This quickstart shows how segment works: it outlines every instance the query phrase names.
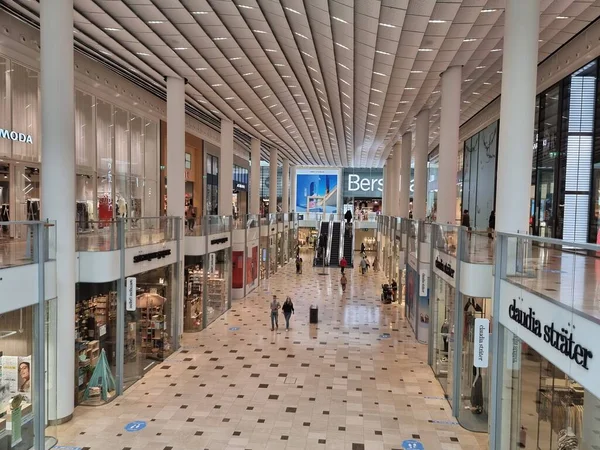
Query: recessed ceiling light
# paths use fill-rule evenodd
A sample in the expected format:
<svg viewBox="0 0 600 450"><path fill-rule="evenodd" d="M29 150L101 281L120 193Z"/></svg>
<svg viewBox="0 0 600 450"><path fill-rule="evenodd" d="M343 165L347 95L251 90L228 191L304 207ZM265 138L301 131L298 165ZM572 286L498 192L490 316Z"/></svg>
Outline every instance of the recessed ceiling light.
<svg viewBox="0 0 600 450"><path fill-rule="evenodd" d="M340 79L340 81L349 86L351 85L346 81L344 79Z"/></svg>
<svg viewBox="0 0 600 450"><path fill-rule="evenodd" d="M199 71L203 71L208 69L205 67L199 67L194 70Z"/></svg>
<svg viewBox="0 0 600 450"><path fill-rule="evenodd" d="M303 14L298 11L294 9L287 7L285 7L285 9L293 13L300 15L301 15Z"/></svg>
<svg viewBox="0 0 600 450"><path fill-rule="evenodd" d="M300 37L304 39L308 39L306 40L310 39L306 36L298 32L295 32L293 33Z"/></svg>
<svg viewBox="0 0 600 450"><path fill-rule="evenodd" d="M289 120L287 118L280 121L283 123L287 121Z"/></svg>
<svg viewBox="0 0 600 450"><path fill-rule="evenodd" d="M463 103L468 104L470 104L472 102L465 100L464 99Z"/></svg>
<svg viewBox="0 0 600 450"><path fill-rule="evenodd" d="M410 73L416 74L420 74L424 72L421 70L411 70Z"/></svg>
<svg viewBox="0 0 600 450"><path fill-rule="evenodd" d="M310 66L306 66L309 67L307 68L315 72L319 72L317 70Z"/></svg>
<svg viewBox="0 0 600 450"><path fill-rule="evenodd" d="M250 73L244 73L243 76L248 76L253 75L253 72L248 72Z"/></svg>
<svg viewBox="0 0 600 450"><path fill-rule="evenodd" d="M446 20L434 19L430 19L429 22L430 23L439 24L448 22Z"/></svg>
<svg viewBox="0 0 600 450"><path fill-rule="evenodd" d="M262 34L267 34L267 31L259 30L255 30L257 29L251 31L255 32L253 33Z"/></svg>
<svg viewBox="0 0 600 450"><path fill-rule="evenodd" d="M379 50L376 50L376 53L385 55L389 56L393 56L392 55L391 53Z"/></svg>
<svg viewBox="0 0 600 450"><path fill-rule="evenodd" d="M478 92L473 92L473 95L482 95Z"/></svg>
<svg viewBox="0 0 600 450"><path fill-rule="evenodd" d="M265 86L261 84L261 85L254 86L253 89L257 89L262 87Z"/></svg>
<svg viewBox="0 0 600 450"><path fill-rule="evenodd" d="M293 94L294 97L300 97L303 95L299 94Z"/></svg>
<svg viewBox="0 0 600 450"><path fill-rule="evenodd" d="M373 102L369 102L370 105L376 106L380 106L381 105Z"/></svg>
<svg viewBox="0 0 600 450"><path fill-rule="evenodd" d="M491 85L491 83L487 82L482 83L485 85Z"/></svg>
<svg viewBox="0 0 600 450"><path fill-rule="evenodd" d="M378 72L373 72L374 75L382 76L386 77L384 76L388 76L386 74Z"/></svg>
<svg viewBox="0 0 600 450"><path fill-rule="evenodd" d="M289 75L281 75L282 78L291 78L291 76Z"/></svg>
<svg viewBox="0 0 600 450"><path fill-rule="evenodd" d="M270 109L274 107L278 106L278 104L272 104L274 105L270 105L269 108Z"/></svg>
<svg viewBox="0 0 600 450"><path fill-rule="evenodd" d="M379 93L383 93L384 92L380 90L375 88L371 88L371 90Z"/></svg>
<svg viewBox="0 0 600 450"><path fill-rule="evenodd" d="M498 52L503 50L500 48L496 48L489 51L494 52Z"/></svg>
<svg viewBox="0 0 600 450"><path fill-rule="evenodd" d="M225 100L230 101L234 99L236 97L229 97L225 98Z"/></svg>
<svg viewBox="0 0 600 450"><path fill-rule="evenodd" d="M462 42L473 42L478 40L475 38L467 38L462 40L464 41Z"/></svg>
<svg viewBox="0 0 600 450"><path fill-rule="evenodd" d="M239 107L241 108L236 108L236 111L240 111L246 109L243 107Z"/></svg>
<svg viewBox="0 0 600 450"><path fill-rule="evenodd" d="M143 52L136 52L137 55L142 56L150 56L150 54Z"/></svg>
<svg viewBox="0 0 600 450"><path fill-rule="evenodd" d="M392 24L384 23L379 23L380 26L391 28L396 28L396 26Z"/></svg>
<svg viewBox="0 0 600 450"><path fill-rule="evenodd" d="M343 23L347 24L348 22L342 19L335 16L331 16L332 18L333 19L342 23Z"/></svg>
<svg viewBox="0 0 600 450"><path fill-rule="evenodd" d="M411 87L405 87L404 90L414 90L417 88Z"/></svg>
<svg viewBox="0 0 600 450"><path fill-rule="evenodd" d="M263 96L262 99L266 99L271 97L271 95L265 95L267 96Z"/></svg>
<svg viewBox="0 0 600 450"><path fill-rule="evenodd" d="M568 16L556 16L556 19L560 20L564 20L569 19L571 18Z"/></svg>
<svg viewBox="0 0 600 450"><path fill-rule="evenodd" d="M429 48L419 48L418 51L421 52L433 52L433 49Z"/></svg>
<svg viewBox="0 0 600 450"><path fill-rule="evenodd" d="M500 70L501 71L497 71L497 74L501 74L504 73Z"/></svg>
<svg viewBox="0 0 600 450"><path fill-rule="evenodd" d="M482 8L481 13L490 13L495 12L498 10L496 9L483 9Z"/></svg>
<svg viewBox="0 0 600 450"><path fill-rule="evenodd" d="M285 67L285 64L279 63L274 63L273 65L277 67Z"/></svg>
<svg viewBox="0 0 600 450"><path fill-rule="evenodd" d="M151 24L162 24L165 22L161 20L151 20L146 23Z"/></svg>
<svg viewBox="0 0 600 450"><path fill-rule="evenodd" d="M210 13L207 11L192 11L192 14L195 15L206 15Z"/></svg>
<svg viewBox="0 0 600 450"><path fill-rule="evenodd" d="M343 103L343 106L349 109L350 109L350 106L345 103Z"/></svg>
<svg viewBox="0 0 600 450"><path fill-rule="evenodd" d="M226 37L216 37L212 39L215 41L220 41L225 40L228 38Z"/></svg>
<svg viewBox="0 0 600 450"><path fill-rule="evenodd" d="M484 65L480 65L482 66L477 66L476 69L482 69L487 67Z"/></svg>
<svg viewBox="0 0 600 450"><path fill-rule="evenodd" d="M406 101L401 101L398 103L403 104L407 104L410 102Z"/></svg>
<svg viewBox="0 0 600 450"><path fill-rule="evenodd" d="M470 79L465 79L464 82L469 82L474 80L472 79L468 78Z"/></svg>
<svg viewBox="0 0 600 450"><path fill-rule="evenodd" d="M244 119L247 120L253 119L253 117L251 116Z"/></svg>
<svg viewBox="0 0 600 450"><path fill-rule="evenodd" d="M122 31L122 29L110 27L105 27L104 30L107 31L115 32Z"/></svg>
<svg viewBox="0 0 600 450"><path fill-rule="evenodd" d="M244 57L233 57L228 60L232 61L237 60L240 60Z"/></svg>
<svg viewBox="0 0 600 450"><path fill-rule="evenodd" d="M178 51L183 51L189 49L186 47L176 47L174 48L173 49L173 50Z"/></svg>
<svg viewBox="0 0 600 450"><path fill-rule="evenodd" d="M438 89L437 91L433 91L432 94L439 94L440 92Z"/></svg>
<svg viewBox="0 0 600 450"><path fill-rule="evenodd" d="M210 86L215 87L219 87L223 85L219 83L217 84L213 84Z"/></svg>
<svg viewBox="0 0 600 450"><path fill-rule="evenodd" d="M338 66L339 65L344 68L348 70L350 70L348 66L347 68L347 66L343 64L338 62Z"/></svg>
<svg viewBox="0 0 600 450"><path fill-rule="evenodd" d="M347 94L348 93L342 92L342 96L343 95L348 98L352 98Z"/></svg>
<svg viewBox="0 0 600 450"><path fill-rule="evenodd" d="M340 43L336 43L338 42L334 43L338 46L347 50L351 50L348 47Z"/></svg>
<svg viewBox="0 0 600 450"><path fill-rule="evenodd" d="M249 9L254 9L254 7L247 5L237 4L238 8Z"/></svg>

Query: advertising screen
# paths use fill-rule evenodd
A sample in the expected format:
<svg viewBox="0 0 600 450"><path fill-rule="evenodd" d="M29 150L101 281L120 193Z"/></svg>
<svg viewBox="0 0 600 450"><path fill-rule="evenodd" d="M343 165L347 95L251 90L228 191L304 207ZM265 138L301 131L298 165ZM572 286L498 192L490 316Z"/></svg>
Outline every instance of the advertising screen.
<svg viewBox="0 0 600 450"><path fill-rule="evenodd" d="M337 213L338 209L338 179L339 171L335 169L298 169L296 176L296 187L295 211L300 213L309 211L316 212Z"/></svg>

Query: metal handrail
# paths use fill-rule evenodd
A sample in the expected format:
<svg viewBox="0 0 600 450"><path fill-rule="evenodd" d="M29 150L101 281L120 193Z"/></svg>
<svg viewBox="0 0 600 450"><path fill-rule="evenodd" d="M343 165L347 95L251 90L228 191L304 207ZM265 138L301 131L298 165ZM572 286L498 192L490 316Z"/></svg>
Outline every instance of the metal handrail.
<svg viewBox="0 0 600 450"><path fill-rule="evenodd" d="M600 251L600 245L594 244L584 243L580 243L552 238L542 237L526 234L515 233L509 232L496 232L496 235L500 235L520 239L528 239L536 242L563 247L567 246L580 248L584 250L588 250L596 252Z"/></svg>
<svg viewBox="0 0 600 450"><path fill-rule="evenodd" d="M345 229L345 225L346 225L344 221L342 221L340 227L340 237L339 241L338 258L338 263L343 258L344 254L344 249Z"/></svg>
<svg viewBox="0 0 600 450"><path fill-rule="evenodd" d="M325 252L324 259L324 264L326 261L329 266L329 260L330 262L331 252L332 235L333 223L333 218L331 215L330 217L328 229L328 235Z"/></svg>

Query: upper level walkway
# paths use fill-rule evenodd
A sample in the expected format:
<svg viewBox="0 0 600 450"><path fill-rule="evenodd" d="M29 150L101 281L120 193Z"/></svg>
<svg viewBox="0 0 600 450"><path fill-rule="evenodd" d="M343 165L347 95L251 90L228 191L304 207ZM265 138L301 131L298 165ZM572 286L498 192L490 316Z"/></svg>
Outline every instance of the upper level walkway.
<svg viewBox="0 0 600 450"><path fill-rule="evenodd" d="M426 360L428 347L417 344L403 316L404 306L395 304L384 305L379 301L383 274L370 272L364 276L348 268L348 286L345 294L339 286L339 269L315 269L306 264L302 275L296 275L294 264L285 267L204 331L184 336L182 349L154 369L118 399L103 407L77 407L72 421L59 427L59 445L96 449L168 450L193 449L340 449L357 450L400 449L404 439L419 439L428 450L487 448L487 435L467 432L457 424ZM287 294L293 298L296 313L292 317L290 330L286 333L282 314L279 318L279 329L271 332L268 306L273 293L283 303ZM147 422L147 427L137 433L123 430L130 421ZM319 325L309 325L309 307L313 304L319 307Z"/></svg>

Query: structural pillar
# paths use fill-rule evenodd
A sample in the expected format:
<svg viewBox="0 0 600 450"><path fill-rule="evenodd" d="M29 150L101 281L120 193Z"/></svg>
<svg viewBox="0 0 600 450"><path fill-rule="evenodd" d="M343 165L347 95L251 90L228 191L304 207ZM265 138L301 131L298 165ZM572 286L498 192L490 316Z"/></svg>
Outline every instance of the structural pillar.
<svg viewBox="0 0 600 450"><path fill-rule="evenodd" d="M410 192L411 170L412 132L406 132L402 137L401 159L400 174L399 203L399 216L403 218L409 218L409 207L411 194Z"/></svg>
<svg viewBox="0 0 600 450"><path fill-rule="evenodd" d="M233 211L232 201L233 183L233 153L234 133L233 122L223 119L221 122L221 145L219 163L218 186L218 199L219 203L218 210L219 215L231 216Z"/></svg>
<svg viewBox="0 0 600 450"><path fill-rule="evenodd" d="M429 134L429 110L423 110L416 116L416 137L414 157L414 185L413 208L413 218L416 220L423 220L426 216L427 169Z"/></svg>
<svg viewBox="0 0 600 450"><path fill-rule="evenodd" d="M177 77L167 77L167 216L185 217L185 81Z"/></svg>
<svg viewBox="0 0 600 450"><path fill-rule="evenodd" d="M533 152L532 139L534 132L534 120L537 74L540 4L539 0L507 0L505 15L503 67L501 91L501 103L496 198L496 227L497 231L528 233L529 227L530 191Z"/></svg>
<svg viewBox="0 0 600 450"><path fill-rule="evenodd" d="M76 201L75 190L74 88L73 9L73 0L57 0L40 3L40 25L41 47L40 63L41 119L42 128L41 133L43 173L41 180L41 199L42 217L51 221L56 220L56 227L49 232L56 234L56 266L57 300L51 307L56 309L56 339L48 339L48 360L53 362L48 367L49 391L53 393L48 398L48 418L52 423L70 420L74 409L74 362L75 322L76 247L75 242ZM55 324L51 322L49 327L53 328Z"/></svg>
<svg viewBox="0 0 600 450"><path fill-rule="evenodd" d="M385 161L383 168L383 182L382 205L382 213L385 215L389 215L389 205L388 207L389 199L389 189L390 181L388 160Z"/></svg>
<svg viewBox="0 0 600 450"><path fill-rule="evenodd" d="M250 185L250 214L259 215L260 213L260 162L261 158L260 147L261 145L260 140L252 137L251 144Z"/></svg>
<svg viewBox="0 0 600 450"><path fill-rule="evenodd" d="M400 217L400 202L399 198L400 186L401 160L402 155L401 144L400 142L396 142L393 147L392 174L391 179L392 183L391 192L391 215L395 217Z"/></svg>
<svg viewBox="0 0 600 450"><path fill-rule="evenodd" d="M269 213L277 213L277 171L278 149L272 149L270 153L270 162L269 197Z"/></svg>
<svg viewBox="0 0 600 450"><path fill-rule="evenodd" d="M456 224L456 214L457 185L456 181L459 137L461 94L462 72L462 66L451 66L442 75L439 152L438 192L437 199L437 222L444 224Z"/></svg>
<svg viewBox="0 0 600 450"><path fill-rule="evenodd" d="M289 213L289 175L290 167L289 160L286 158L283 159L282 176L282 213Z"/></svg>

